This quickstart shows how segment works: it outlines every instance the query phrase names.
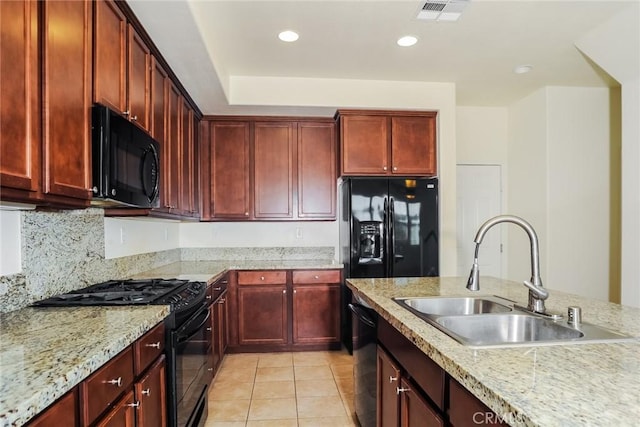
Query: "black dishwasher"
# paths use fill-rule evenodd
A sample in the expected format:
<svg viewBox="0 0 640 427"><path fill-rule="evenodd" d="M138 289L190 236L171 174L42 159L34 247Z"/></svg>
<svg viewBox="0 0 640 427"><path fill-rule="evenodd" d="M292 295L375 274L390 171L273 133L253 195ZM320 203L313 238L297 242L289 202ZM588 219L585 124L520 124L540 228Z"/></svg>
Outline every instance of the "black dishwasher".
<svg viewBox="0 0 640 427"><path fill-rule="evenodd" d="M372 427L376 425L376 410L377 352L377 313L362 301L354 294L349 307L352 313L352 339L353 347L355 412L361 427Z"/></svg>

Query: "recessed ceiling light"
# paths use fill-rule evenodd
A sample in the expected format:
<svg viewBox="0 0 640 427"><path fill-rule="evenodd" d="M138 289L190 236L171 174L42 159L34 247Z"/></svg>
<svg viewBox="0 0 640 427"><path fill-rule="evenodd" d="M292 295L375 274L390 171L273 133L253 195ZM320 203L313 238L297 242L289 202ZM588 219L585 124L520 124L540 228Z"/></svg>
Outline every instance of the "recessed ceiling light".
<svg viewBox="0 0 640 427"><path fill-rule="evenodd" d="M403 47L407 47L412 46L417 43L417 38L413 36L405 36L398 39L397 42L398 45Z"/></svg>
<svg viewBox="0 0 640 427"><path fill-rule="evenodd" d="M299 36L296 32L288 30L279 33L278 38L283 41L288 42L293 42L297 40L298 40Z"/></svg>
<svg viewBox="0 0 640 427"><path fill-rule="evenodd" d="M526 64L528 65L522 65L516 66L513 70L514 73L519 74L524 74L529 72L534 68L532 67L534 66Z"/></svg>

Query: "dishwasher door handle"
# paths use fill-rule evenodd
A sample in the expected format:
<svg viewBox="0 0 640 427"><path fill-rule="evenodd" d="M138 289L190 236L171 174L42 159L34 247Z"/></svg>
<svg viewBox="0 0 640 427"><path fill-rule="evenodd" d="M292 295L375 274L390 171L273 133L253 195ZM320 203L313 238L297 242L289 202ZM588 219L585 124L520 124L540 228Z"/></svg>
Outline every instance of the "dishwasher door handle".
<svg viewBox="0 0 640 427"><path fill-rule="evenodd" d="M376 323L367 313L368 309L362 305L354 303L347 304L351 311L366 325L372 328L376 328Z"/></svg>

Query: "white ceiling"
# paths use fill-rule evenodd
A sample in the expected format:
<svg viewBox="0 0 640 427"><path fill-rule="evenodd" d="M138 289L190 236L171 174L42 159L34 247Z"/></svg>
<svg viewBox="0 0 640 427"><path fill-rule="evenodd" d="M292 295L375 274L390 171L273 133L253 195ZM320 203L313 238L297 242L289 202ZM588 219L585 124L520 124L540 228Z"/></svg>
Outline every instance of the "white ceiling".
<svg viewBox="0 0 640 427"><path fill-rule="evenodd" d="M229 106L225 96L231 89L230 78L234 76L257 76L439 82L455 82L457 105L505 106L540 87L551 85L582 86L609 86L617 84L580 52L574 45L582 36L637 0L521 1L470 0L458 22L429 22L415 19L425 0L364 1L358 0L298 1L128 0L129 4L187 90L205 114L300 114L302 109L297 107L273 109L257 106ZM290 28L301 35L295 44L278 41L277 33ZM395 44L398 37L409 34L419 39L415 47L401 48ZM534 68L530 73L518 75L512 72L514 66L530 63ZM330 116L334 110L314 110Z"/></svg>

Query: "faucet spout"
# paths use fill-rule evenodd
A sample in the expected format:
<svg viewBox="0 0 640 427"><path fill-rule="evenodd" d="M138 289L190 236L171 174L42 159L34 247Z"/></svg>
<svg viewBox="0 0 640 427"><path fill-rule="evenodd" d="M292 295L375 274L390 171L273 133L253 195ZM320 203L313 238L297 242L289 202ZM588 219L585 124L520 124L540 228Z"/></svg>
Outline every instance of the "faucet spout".
<svg viewBox="0 0 640 427"><path fill-rule="evenodd" d="M519 217L511 215L500 215L486 221L479 229L475 237L474 241L476 245L474 260L470 276L467 283L467 289L474 291L479 290L479 278L478 257L479 247L489 229L497 224L507 222L515 224L521 227L529 236L531 257L531 280L523 282L529 290L529 296L528 309L535 312L541 313L545 313L544 301L548 296L548 291L543 288L542 281L540 276L539 257L539 248L537 235L531 224Z"/></svg>

